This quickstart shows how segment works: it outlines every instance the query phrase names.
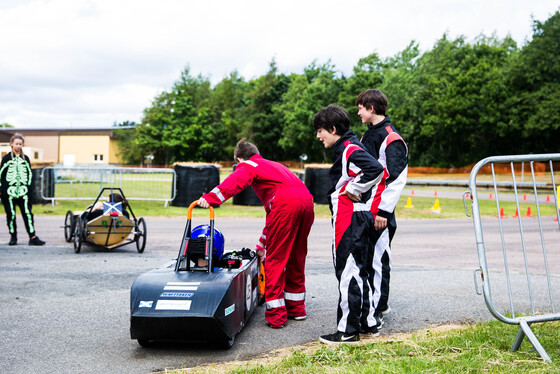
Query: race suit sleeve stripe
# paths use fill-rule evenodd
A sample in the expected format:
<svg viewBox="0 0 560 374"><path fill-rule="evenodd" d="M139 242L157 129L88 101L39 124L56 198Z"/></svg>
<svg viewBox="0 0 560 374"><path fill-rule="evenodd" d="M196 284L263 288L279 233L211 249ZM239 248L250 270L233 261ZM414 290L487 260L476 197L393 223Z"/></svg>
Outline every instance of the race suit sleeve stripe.
<svg viewBox="0 0 560 374"><path fill-rule="evenodd" d="M345 171L349 176L356 175L356 177L346 185L345 190L352 194L356 195L367 192L369 190L380 181L383 174L383 166L372 156L368 152L357 146L347 147L343 160L346 160L346 165L343 165Z"/></svg>
<svg viewBox="0 0 560 374"><path fill-rule="evenodd" d="M334 223L334 236L335 244L334 249L338 248L341 239L343 235L347 230L351 223L353 210L353 203L348 197L344 196L336 197L334 202L336 205L336 212L337 212ZM337 194L336 190L333 194Z"/></svg>
<svg viewBox="0 0 560 374"><path fill-rule="evenodd" d="M386 168L388 175L385 181L385 187L381 195L381 201L379 204L379 215L383 217L388 217L394 211L401 193L406 184L408 167L407 164L407 148L402 138L397 134L392 131L387 138L385 144L382 145L381 152L385 157Z"/></svg>
<svg viewBox="0 0 560 374"><path fill-rule="evenodd" d="M215 206L222 204L222 203L251 185L256 174L255 163L251 161L252 162L243 162L238 165L233 173L228 176L225 180L210 192L202 196L210 205Z"/></svg>

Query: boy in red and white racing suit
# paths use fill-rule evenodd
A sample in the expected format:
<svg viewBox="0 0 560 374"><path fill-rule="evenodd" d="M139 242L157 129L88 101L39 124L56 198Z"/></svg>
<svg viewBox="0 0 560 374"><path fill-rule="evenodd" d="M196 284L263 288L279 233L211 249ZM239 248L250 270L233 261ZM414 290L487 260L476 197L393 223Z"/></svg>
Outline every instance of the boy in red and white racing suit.
<svg viewBox="0 0 560 374"><path fill-rule="evenodd" d="M333 227L333 258L339 291L339 298L337 312L337 329L335 333L321 336L319 341L330 344L359 342L360 332L376 336L378 322L369 307L374 290L368 281L369 275L368 259L373 256L374 244L370 233L373 229L374 221L371 209L372 197L383 173L383 166L369 154L350 128L350 121L345 111L337 106L330 106L316 113L313 124L319 138L326 148L333 148L333 165L329 173L332 183L330 198Z"/></svg>
<svg viewBox="0 0 560 374"><path fill-rule="evenodd" d="M391 243L397 228L395 209L407 180L408 162L408 150L404 140L395 128L386 114L387 106L387 96L377 89L370 89L359 94L356 100L359 115L364 123L368 124L368 129L360 140L370 154L384 166L384 174L373 200L371 209L375 220L375 229L372 233L376 244L375 256L370 262L373 270L370 282L377 291L373 298L371 306L374 310L378 319L382 320L384 314L390 311L388 303L391 265Z"/></svg>
<svg viewBox="0 0 560 374"><path fill-rule="evenodd" d="M203 207L217 206L251 185L259 198L263 202L266 213L266 222L257 249L257 254L262 257L266 254L264 265L265 277L265 317L269 325L275 329L283 326L288 317L299 320L306 318L305 299L305 263L307 252L307 239L314 220L314 207L313 198L305 185L295 174L282 164L263 158L255 145L240 140L233 155L239 163L234 172L210 192L200 198L198 204Z"/></svg>

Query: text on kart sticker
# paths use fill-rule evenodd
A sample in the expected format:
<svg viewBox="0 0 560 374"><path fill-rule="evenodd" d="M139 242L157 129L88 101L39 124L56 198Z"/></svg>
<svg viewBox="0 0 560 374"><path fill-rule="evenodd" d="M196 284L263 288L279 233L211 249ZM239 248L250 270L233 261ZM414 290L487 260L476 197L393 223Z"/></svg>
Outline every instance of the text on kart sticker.
<svg viewBox="0 0 560 374"><path fill-rule="evenodd" d="M193 301L189 300L158 300L155 309L158 310L190 310L191 302Z"/></svg>
<svg viewBox="0 0 560 374"><path fill-rule="evenodd" d="M160 294L160 297L164 297L181 298L190 298L195 295L194 294L193 292L164 292Z"/></svg>

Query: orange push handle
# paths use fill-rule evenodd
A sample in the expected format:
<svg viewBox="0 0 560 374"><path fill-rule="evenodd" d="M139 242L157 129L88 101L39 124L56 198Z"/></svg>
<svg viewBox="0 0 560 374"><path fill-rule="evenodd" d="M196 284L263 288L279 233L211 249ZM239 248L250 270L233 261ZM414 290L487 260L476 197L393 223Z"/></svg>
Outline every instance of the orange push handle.
<svg viewBox="0 0 560 374"><path fill-rule="evenodd" d="M190 205L187 212L187 219L192 219L192 214L193 208L197 205L198 201L199 200L194 200ZM210 215L210 219L213 220L214 220L214 208L211 206L209 206Z"/></svg>

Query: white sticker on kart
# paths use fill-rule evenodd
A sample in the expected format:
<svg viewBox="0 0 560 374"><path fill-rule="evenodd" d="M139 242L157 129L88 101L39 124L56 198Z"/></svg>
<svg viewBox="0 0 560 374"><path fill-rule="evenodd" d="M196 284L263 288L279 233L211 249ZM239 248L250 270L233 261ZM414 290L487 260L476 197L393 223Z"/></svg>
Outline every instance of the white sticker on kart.
<svg viewBox="0 0 560 374"><path fill-rule="evenodd" d="M164 288L164 291L197 291L199 284L200 286L200 282L168 282Z"/></svg>
<svg viewBox="0 0 560 374"><path fill-rule="evenodd" d="M247 311L250 311L251 308L252 294L251 290L252 286L252 281L251 274L249 273L247 274L246 283L246 305Z"/></svg>
<svg viewBox="0 0 560 374"><path fill-rule="evenodd" d="M233 313L233 312L235 309L235 304L230 305L232 306L226 308L225 311L225 312L224 316L228 316L229 314Z"/></svg>
<svg viewBox="0 0 560 374"><path fill-rule="evenodd" d="M158 300L155 309L158 310L190 310L192 300Z"/></svg>
<svg viewBox="0 0 560 374"><path fill-rule="evenodd" d="M151 308L153 304L153 301L139 301L138 309L139 308Z"/></svg>

